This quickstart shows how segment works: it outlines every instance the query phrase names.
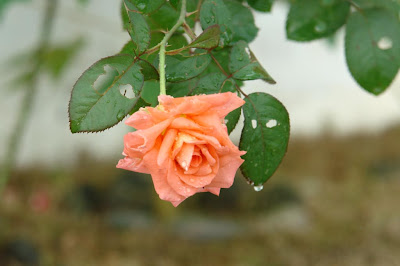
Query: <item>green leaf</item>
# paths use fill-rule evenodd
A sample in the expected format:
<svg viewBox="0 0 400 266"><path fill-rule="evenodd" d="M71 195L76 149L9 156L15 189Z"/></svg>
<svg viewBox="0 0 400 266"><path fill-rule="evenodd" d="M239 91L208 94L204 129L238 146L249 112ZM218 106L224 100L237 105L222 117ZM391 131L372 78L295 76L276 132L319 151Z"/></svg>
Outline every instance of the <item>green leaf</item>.
<svg viewBox="0 0 400 266"><path fill-rule="evenodd" d="M345 43L345 48L347 64L351 73L357 82L366 90L376 95L382 93L391 83L398 71L400 64L400 24L397 18L393 16L390 12L379 8L374 8L370 9L366 9L361 12L354 12L350 17L347 24Z"/></svg>
<svg viewBox="0 0 400 266"><path fill-rule="evenodd" d="M196 87L192 92L191 94L193 95L206 94L211 94L220 93L223 85L227 77L221 73L217 72L215 72L206 75L201 78L198 83Z"/></svg>
<svg viewBox="0 0 400 266"><path fill-rule="evenodd" d="M233 74L233 78L240 80L250 80L261 79L271 84L275 84L276 83L263 67L260 64L251 51L248 46L244 41L240 41L233 46L231 51L230 58L229 68L232 74Z"/></svg>
<svg viewBox="0 0 400 266"><path fill-rule="evenodd" d="M256 10L263 12L269 12L271 11L272 3L273 5L273 0L247 0L247 1L249 5L250 6Z"/></svg>
<svg viewBox="0 0 400 266"><path fill-rule="evenodd" d="M130 26L128 14L125 7L125 1L123 0L121 3L120 13L121 15L122 26L123 30L128 30Z"/></svg>
<svg viewBox="0 0 400 266"><path fill-rule="evenodd" d="M151 80L144 82L144 83L141 96L144 101L154 107L158 105L158 96L160 93L160 85L158 80Z"/></svg>
<svg viewBox="0 0 400 266"><path fill-rule="evenodd" d="M177 21L179 17L179 11L172 7L169 2L166 2L158 9L149 16L148 15L147 20L153 32L154 31L161 31L159 30L165 31L169 30L174 26Z"/></svg>
<svg viewBox="0 0 400 266"><path fill-rule="evenodd" d="M241 157L246 161L240 167L244 176L256 186L262 185L271 177L278 167L282 160L286 152L290 133L290 126L288 113L283 105L276 99L270 95L265 93L251 93L245 100L246 102L243 107L244 119L244 125L239 146L240 149L248 152Z"/></svg>
<svg viewBox="0 0 400 266"><path fill-rule="evenodd" d="M143 13L147 14L153 12L159 8L160 8L161 5L165 3L165 0L150 0L152 1L146 0L127 0L137 8L137 10Z"/></svg>
<svg viewBox="0 0 400 266"><path fill-rule="evenodd" d="M189 44L186 48L193 48L208 49L212 49L216 47L218 47L220 35L220 28L218 25L214 25L205 29L193 42Z"/></svg>
<svg viewBox="0 0 400 266"><path fill-rule="evenodd" d="M175 97L183 97L191 94L191 93L197 85L198 79L199 78L192 78L192 79L181 82L167 83L167 94L172 96Z"/></svg>
<svg viewBox="0 0 400 266"><path fill-rule="evenodd" d="M139 54L147 49L150 43L150 29L147 23L145 18L142 14L138 13L136 8L129 0L125 0L125 5L127 9L127 12L129 20L129 24L127 29L135 46L134 51Z"/></svg>
<svg viewBox="0 0 400 266"><path fill-rule="evenodd" d="M206 54L199 55L195 55L190 57L185 57L181 58L176 56L166 56L166 80L170 82L177 82L190 79L199 75L205 70L211 61L210 55Z"/></svg>
<svg viewBox="0 0 400 266"><path fill-rule="evenodd" d="M142 74L143 74L144 78L145 81L154 79L158 80L159 78L159 74L157 69L149 62L141 59L138 63L140 65Z"/></svg>
<svg viewBox="0 0 400 266"><path fill-rule="evenodd" d="M200 13L200 22L203 30L211 26L216 25L220 25L221 36L219 44L222 47L229 44L232 40L231 21L231 15L227 7L222 0L205 0L201 6Z"/></svg>
<svg viewBox="0 0 400 266"><path fill-rule="evenodd" d="M400 11L400 1L396 0L353 0L354 3L362 9L364 9L376 7L383 8L390 12L395 16L398 16Z"/></svg>
<svg viewBox="0 0 400 266"><path fill-rule="evenodd" d="M309 41L329 36L335 32L346 23L346 20L350 11L350 5L347 1L339 0L294 0L291 5L286 24L287 39L298 41Z"/></svg>
<svg viewBox="0 0 400 266"><path fill-rule="evenodd" d="M239 120L241 113L241 108L237 108L229 113L225 118L225 123L227 127L228 133L229 134L231 133L236 126ZM233 92L237 92L236 87L237 84L235 80L231 79L226 79L222 85L220 92L229 92L227 91ZM238 92L238 96L240 97L240 95Z"/></svg>
<svg viewBox="0 0 400 266"><path fill-rule="evenodd" d="M241 40L243 40L249 43L253 41L258 33L258 29L255 25L254 18L252 13L249 8L245 7L244 5L236 1L230 0L225 0L224 2L230 13L232 18L229 24L230 29L232 33L232 39L231 43L235 43Z"/></svg>
<svg viewBox="0 0 400 266"><path fill-rule="evenodd" d="M104 58L97 62L84 72L75 84L73 89L69 106L70 128L72 133L81 132L95 132L104 130L113 126L121 121L135 106L140 98L144 78L141 72L140 64L135 63L133 56L123 55L118 55L110 57Z"/></svg>
<svg viewBox="0 0 400 266"><path fill-rule="evenodd" d="M227 127L228 133L229 134L234 130L239 120L241 113L241 108L237 108L229 113L225 118L225 123Z"/></svg>

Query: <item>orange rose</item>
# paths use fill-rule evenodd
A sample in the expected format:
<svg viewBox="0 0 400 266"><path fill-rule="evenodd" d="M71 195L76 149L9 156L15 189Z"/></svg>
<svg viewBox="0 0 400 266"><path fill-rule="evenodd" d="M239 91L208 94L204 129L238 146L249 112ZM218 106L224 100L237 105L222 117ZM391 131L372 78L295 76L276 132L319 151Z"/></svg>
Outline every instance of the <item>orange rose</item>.
<svg viewBox="0 0 400 266"><path fill-rule="evenodd" d="M148 107L140 110L132 115L125 123L138 131L127 133L124 138L124 154L125 158L120 160L116 167L132 171L151 174L155 189L161 199L169 201L175 206L179 205L182 201L198 192L210 192L218 196L221 188L229 188L233 183L236 171L243 162L240 156L246 153L242 152L230 141L224 121L224 118L228 113L244 104L243 100L232 92L177 98L165 95L158 96L160 105L154 108Z"/></svg>

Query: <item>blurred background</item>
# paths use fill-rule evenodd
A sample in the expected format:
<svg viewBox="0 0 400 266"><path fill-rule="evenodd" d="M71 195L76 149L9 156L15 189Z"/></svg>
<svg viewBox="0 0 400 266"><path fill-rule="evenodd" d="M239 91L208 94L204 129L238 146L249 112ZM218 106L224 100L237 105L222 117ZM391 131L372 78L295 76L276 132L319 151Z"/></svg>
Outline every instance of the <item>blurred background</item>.
<svg viewBox="0 0 400 266"><path fill-rule="evenodd" d="M130 129L122 123L104 132L95 134L70 134L68 122L68 102L72 87L82 72L100 58L117 53L130 37L122 28L119 12L120 1L97 0L87 1L58 1L47 45L46 60L35 80L31 75L35 70L35 50L41 42L42 23L47 6L45 0L18 1L2 9L8 1L0 0L0 27L0 161L5 161L9 156L7 149L13 130L19 122L19 112L27 92L34 83L35 92L17 153L17 164L0 199L0 265L277 265L400 265L400 141L400 76L379 98L363 91L350 76L346 66L343 48L343 29L329 40L302 43L286 41L285 21L288 10L284 3L278 1L270 14L255 13L256 24L260 29L257 38L250 46L262 64L279 84L273 86L257 81L246 83L246 91L265 91L277 97L287 108L291 116L292 134L287 155L277 172L265 185L261 192L255 192L239 173L232 188L221 191L220 198L210 194L199 194L188 199L177 208L157 198L150 177L114 168L123 150L123 135ZM242 128L238 126L231 135L236 144Z"/></svg>

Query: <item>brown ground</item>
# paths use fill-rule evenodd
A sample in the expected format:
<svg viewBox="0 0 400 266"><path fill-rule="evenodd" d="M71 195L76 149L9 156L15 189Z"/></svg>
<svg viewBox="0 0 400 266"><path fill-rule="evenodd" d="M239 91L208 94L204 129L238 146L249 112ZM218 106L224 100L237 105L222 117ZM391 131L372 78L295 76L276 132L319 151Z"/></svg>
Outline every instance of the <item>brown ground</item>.
<svg viewBox="0 0 400 266"><path fill-rule="evenodd" d="M35 265L35 260L40 260L39 265L107 266L132 265L268 265L275 266L294 265L305 266L312 265L369 266L400 265L400 151L400 128L395 128L382 134L373 136L361 135L339 138L327 135L310 139L293 139L283 164L271 180L266 183L262 192L254 192L239 175L232 189L224 190L219 198L209 194L195 195L176 209L158 199L147 176L136 176L121 170L115 170L113 161L93 162L82 155L75 170L56 170L28 169L18 171L0 201L0 265Z"/></svg>

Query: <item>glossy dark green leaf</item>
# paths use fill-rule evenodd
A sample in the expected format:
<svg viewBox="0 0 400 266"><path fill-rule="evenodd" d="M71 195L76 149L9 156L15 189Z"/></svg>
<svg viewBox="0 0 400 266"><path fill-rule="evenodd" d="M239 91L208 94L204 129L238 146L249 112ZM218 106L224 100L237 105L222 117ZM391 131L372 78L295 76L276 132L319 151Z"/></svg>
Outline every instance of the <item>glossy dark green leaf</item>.
<svg viewBox="0 0 400 266"><path fill-rule="evenodd" d="M233 0L224 0L224 2L229 11L231 15L231 20L229 24L230 29L232 33L232 39L231 44L241 40L245 41L249 43L254 40L258 32L258 28L256 27L253 15L249 8L245 6L237 1Z"/></svg>
<svg viewBox="0 0 400 266"><path fill-rule="evenodd" d="M237 108L229 113L225 118L225 123L227 127L228 133L229 134L234 130L238 122L241 115L241 108Z"/></svg>
<svg viewBox="0 0 400 266"><path fill-rule="evenodd" d="M399 16L400 8L400 1L396 0L353 0L353 1L356 5L362 9L375 8L373 7L383 8L390 12L395 16Z"/></svg>
<svg viewBox="0 0 400 266"><path fill-rule="evenodd" d="M129 0L125 0L125 4L129 20L129 24L127 29L135 46L136 46L134 50L137 54L139 54L147 49L150 43L150 29L147 23L145 18L143 14L138 13L136 8Z"/></svg>
<svg viewBox="0 0 400 266"><path fill-rule="evenodd" d="M141 95L142 99L153 107L158 105L158 96L160 93L160 85L158 80L151 80L144 82L144 83Z"/></svg>
<svg viewBox="0 0 400 266"><path fill-rule="evenodd" d="M237 108L229 113L225 118L224 121L227 127L228 133L229 134L231 133L236 126L239 120L241 113L241 108ZM237 83L235 80L231 79L226 79L222 85L220 92L237 92L236 87ZM238 96L240 97L240 95L238 92Z"/></svg>
<svg viewBox="0 0 400 266"><path fill-rule="evenodd" d="M345 44L346 52L346 58L349 69L356 81L366 90L376 95L382 93L391 83L398 71L400 64L400 25L399 20L388 11L380 8L374 8L370 9L366 9L361 12L353 12L347 23Z"/></svg>
<svg viewBox="0 0 400 266"><path fill-rule="evenodd" d="M220 25L221 36L219 44L222 47L229 44L232 40L231 20L232 20L230 12L225 4L223 0L205 0L202 5L200 11L200 22L203 30L211 26L216 25Z"/></svg>
<svg viewBox="0 0 400 266"><path fill-rule="evenodd" d="M291 5L286 24L286 30L287 38L296 41L309 41L329 36L336 32L339 28L345 24L350 10L350 5L347 1L339 0L294 0Z"/></svg>
<svg viewBox="0 0 400 266"><path fill-rule="evenodd" d="M105 58L97 62L84 72L75 84L73 89L69 106L70 128L72 133L81 132L95 132L104 130L113 126L122 120L134 107L139 99L143 84L143 77L139 64L135 63L133 56L123 55L118 55Z"/></svg>
<svg viewBox="0 0 400 266"><path fill-rule="evenodd" d="M289 116L284 106L276 99L270 95L265 93L252 93L245 99L246 103L243 107L244 119L244 125L239 146L240 149L248 152L241 157L245 160L240 168L244 176L256 186L262 185L271 177L278 167L282 160L286 152L289 139L290 131Z"/></svg>
<svg viewBox="0 0 400 266"><path fill-rule="evenodd" d="M220 34L220 29L218 25L214 25L207 28L196 38L196 39L187 46L187 48L195 48L208 49L212 49L218 46L219 42Z"/></svg>
<svg viewBox="0 0 400 266"><path fill-rule="evenodd" d="M166 2L158 9L149 16L148 15L147 20L152 30L153 31L157 31L161 30L166 31L171 29L176 23L179 17L179 13L180 13L178 10L171 6L169 2Z"/></svg>
<svg viewBox="0 0 400 266"><path fill-rule="evenodd" d="M273 0L247 0L247 1L249 5L250 6L256 10L263 12L269 12L271 11L272 3L273 5Z"/></svg>
<svg viewBox="0 0 400 266"><path fill-rule="evenodd" d="M128 13L127 13L125 5L125 1L122 1L121 4L120 13L121 17L122 27L124 30L128 30L130 26L129 21Z"/></svg>
<svg viewBox="0 0 400 266"><path fill-rule="evenodd" d="M145 60L141 60L137 62L140 65L142 74L143 74L144 78L145 81L154 79L158 80L159 78L158 68L157 70L154 65L153 65L149 62Z"/></svg>
<svg viewBox="0 0 400 266"><path fill-rule="evenodd" d="M159 8L160 8L161 5L165 3L165 0L127 0L130 2L137 8L137 10L143 13L149 13L153 12Z"/></svg>
<svg viewBox="0 0 400 266"><path fill-rule="evenodd" d="M207 94L211 94L220 93L222 89L222 87L224 83L227 78L226 76L219 72L215 72L206 75L201 78L198 83L196 87L192 92L192 95Z"/></svg>
<svg viewBox="0 0 400 266"><path fill-rule="evenodd" d="M271 84L275 84L276 83L263 67L262 67L249 48L246 42L240 41L233 46L231 52L230 57L229 68L232 74L233 74L233 78L240 80L250 80L261 79Z"/></svg>
<svg viewBox="0 0 400 266"><path fill-rule="evenodd" d="M167 83L167 94L172 96L175 97L181 97L186 96L191 94L191 93L195 88L197 84L198 80L197 76L196 78L192 78L192 79L181 82Z"/></svg>
<svg viewBox="0 0 400 266"><path fill-rule="evenodd" d="M210 55L206 54L196 55L190 57L186 57L166 56L166 77L167 81L172 82L177 82L190 79L199 75L205 70L211 61Z"/></svg>

